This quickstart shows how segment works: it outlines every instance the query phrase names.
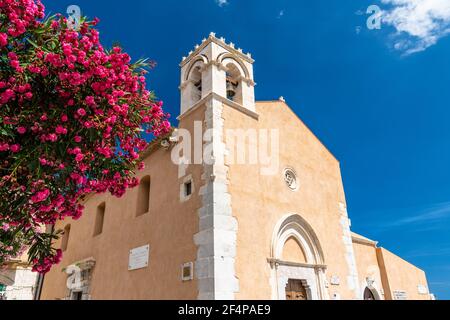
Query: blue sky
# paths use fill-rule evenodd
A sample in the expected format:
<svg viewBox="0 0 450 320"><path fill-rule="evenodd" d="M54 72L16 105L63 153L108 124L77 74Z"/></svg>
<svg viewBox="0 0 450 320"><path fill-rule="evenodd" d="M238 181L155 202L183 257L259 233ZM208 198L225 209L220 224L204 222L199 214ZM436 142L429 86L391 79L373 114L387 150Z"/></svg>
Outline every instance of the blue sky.
<svg viewBox="0 0 450 320"><path fill-rule="evenodd" d="M426 270L431 289L440 299L450 299L450 94L450 7L447 0L434 0L431 6L420 7L419 0L367 0L353 1L331 0L306 1L222 0L165 1L131 0L125 2L100 0L44 1L48 12L65 12L68 5L77 3L85 15L102 19L99 27L104 45L109 46L118 40L134 58L149 57L157 61L158 67L150 74L150 86L165 103L166 109L175 117L179 111L179 61L197 44L212 31L250 52L255 59L256 96L258 100L269 100L284 96L289 104L341 162L343 178L354 231L379 241L381 245ZM366 8L375 3L384 11L381 29L368 30Z"/></svg>

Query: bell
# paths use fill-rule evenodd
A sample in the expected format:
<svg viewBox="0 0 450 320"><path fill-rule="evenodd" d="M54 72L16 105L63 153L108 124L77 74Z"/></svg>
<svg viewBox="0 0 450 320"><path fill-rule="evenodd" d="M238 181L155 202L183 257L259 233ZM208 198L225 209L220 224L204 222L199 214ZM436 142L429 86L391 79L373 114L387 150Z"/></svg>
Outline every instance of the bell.
<svg viewBox="0 0 450 320"><path fill-rule="evenodd" d="M227 97L229 100L233 100L233 99L236 95L236 85L234 85L231 81L227 81L226 87Z"/></svg>
<svg viewBox="0 0 450 320"><path fill-rule="evenodd" d="M202 90L202 82L200 79L199 81L194 84L194 85L197 89L197 90L201 92Z"/></svg>

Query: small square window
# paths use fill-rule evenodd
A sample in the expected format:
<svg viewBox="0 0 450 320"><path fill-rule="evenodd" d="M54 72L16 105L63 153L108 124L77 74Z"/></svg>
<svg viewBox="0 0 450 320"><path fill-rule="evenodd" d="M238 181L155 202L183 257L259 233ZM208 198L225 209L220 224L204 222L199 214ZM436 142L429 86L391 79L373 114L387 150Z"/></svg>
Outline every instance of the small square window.
<svg viewBox="0 0 450 320"><path fill-rule="evenodd" d="M189 201L192 197L196 191L195 188L195 184L192 175L190 175L183 178L183 179L179 186L180 190L179 188L180 193L179 194L180 198L180 202L183 203Z"/></svg>
<svg viewBox="0 0 450 320"><path fill-rule="evenodd" d="M190 262L182 265L182 281L189 281L193 280L193 264L194 263Z"/></svg>
<svg viewBox="0 0 450 320"><path fill-rule="evenodd" d="M189 197L192 193L192 181L190 181L184 184L185 193L185 197Z"/></svg>

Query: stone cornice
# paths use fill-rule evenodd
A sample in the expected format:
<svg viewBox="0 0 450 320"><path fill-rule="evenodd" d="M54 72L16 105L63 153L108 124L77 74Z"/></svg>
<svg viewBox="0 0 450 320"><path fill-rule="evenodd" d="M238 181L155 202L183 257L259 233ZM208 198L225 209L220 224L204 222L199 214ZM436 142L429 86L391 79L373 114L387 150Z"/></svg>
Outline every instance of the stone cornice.
<svg viewBox="0 0 450 320"><path fill-rule="evenodd" d="M222 47L232 53L238 56L242 59L252 64L254 63L254 59L252 59L250 54L244 54L240 48L236 49L233 43L227 44L224 38L219 38L221 39L216 38L215 33L210 33L209 37L203 40L201 44L196 46L194 51L191 51L188 56L183 58L182 62L180 63L180 67L182 67L189 63L192 59L198 55L209 43L214 43Z"/></svg>
<svg viewBox="0 0 450 320"><path fill-rule="evenodd" d="M215 99L220 101L224 104L233 108L239 111L256 120L259 120L259 116L257 113L250 110L230 100L215 93L209 93L208 95L203 98L199 101L193 106L185 112L179 116L178 115L177 120L180 120L184 118L198 108L203 105L207 102L212 99Z"/></svg>
<svg viewBox="0 0 450 320"><path fill-rule="evenodd" d="M326 270L327 268L327 266L326 265L318 264L314 264L300 263L290 262L272 258L268 258L267 260L271 265L278 266L282 265L283 266L288 266L299 267L315 269Z"/></svg>
<svg viewBox="0 0 450 320"><path fill-rule="evenodd" d="M358 237L354 235L352 235L352 242L355 243L366 245L368 245L376 248L379 242L371 240Z"/></svg>

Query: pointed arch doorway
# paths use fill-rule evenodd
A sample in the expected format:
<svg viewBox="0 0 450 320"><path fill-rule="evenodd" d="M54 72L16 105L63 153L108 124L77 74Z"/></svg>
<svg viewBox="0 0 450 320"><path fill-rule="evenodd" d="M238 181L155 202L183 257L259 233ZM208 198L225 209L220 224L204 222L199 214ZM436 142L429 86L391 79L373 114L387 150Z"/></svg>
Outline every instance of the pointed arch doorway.
<svg viewBox="0 0 450 320"><path fill-rule="evenodd" d="M329 299L325 287L325 274L326 266L324 265L323 254L318 239L310 225L299 215L294 214L286 216L279 221L276 226L273 235L271 251L271 256L268 260L270 265L271 271L272 300L316 300Z"/></svg>

